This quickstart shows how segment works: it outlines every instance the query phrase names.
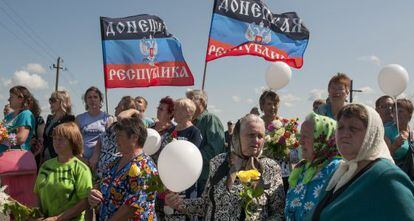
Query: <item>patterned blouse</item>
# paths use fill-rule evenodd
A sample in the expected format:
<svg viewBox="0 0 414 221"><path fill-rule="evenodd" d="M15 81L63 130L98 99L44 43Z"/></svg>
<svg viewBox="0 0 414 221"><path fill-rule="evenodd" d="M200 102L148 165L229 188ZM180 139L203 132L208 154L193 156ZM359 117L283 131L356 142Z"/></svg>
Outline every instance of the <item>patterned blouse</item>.
<svg viewBox="0 0 414 221"><path fill-rule="evenodd" d="M122 155L118 152L117 147L116 133L114 129L116 122L115 122L102 134L100 135L101 147L99 158L96 169L95 180L99 181L106 172L110 163L114 161L114 160Z"/></svg>
<svg viewBox="0 0 414 221"><path fill-rule="evenodd" d="M243 202L239 195L243 189L241 182L237 178L235 181L230 191L227 190L226 184L227 176L224 176L218 183L213 186L211 185L210 181L220 166L224 161L228 159L226 152L213 158L210 162L210 173L206 187L202 195L202 197L194 199L184 199L183 204L183 209L186 214L196 214L204 217L206 221L212 220L214 213L214 219L219 220L238 221L243 211L242 206ZM263 195L259 197L258 201L252 209L252 214L249 220L261 221L276 220L283 220L284 196L283 186L280 168L275 161L267 158L261 158L260 161L264 167L264 171L262 175L265 187L266 187ZM212 211L215 206L215 212Z"/></svg>
<svg viewBox="0 0 414 221"><path fill-rule="evenodd" d="M295 188L290 188L287 193L286 199L285 216L287 221L303 220L308 217L311 218L312 212L315 207L319 201L319 198L324 187L327 182L330 178L332 174L336 169L339 164L339 158L335 158L330 162L317 173L313 178L313 179L306 184L303 184L304 173L305 169L299 177L298 182Z"/></svg>
<svg viewBox="0 0 414 221"><path fill-rule="evenodd" d="M151 158L144 154L142 154L133 159L117 172L117 170L121 157L118 158L109 165L109 169L104 178L100 187L104 200L100 209L100 220L102 221L109 220L123 204L135 208L135 214L133 218L128 220L147 220L149 221L156 220L155 209L155 204L156 192L149 191L148 183L152 176L158 176L158 172ZM131 176L131 167L138 167L135 171L135 175Z"/></svg>

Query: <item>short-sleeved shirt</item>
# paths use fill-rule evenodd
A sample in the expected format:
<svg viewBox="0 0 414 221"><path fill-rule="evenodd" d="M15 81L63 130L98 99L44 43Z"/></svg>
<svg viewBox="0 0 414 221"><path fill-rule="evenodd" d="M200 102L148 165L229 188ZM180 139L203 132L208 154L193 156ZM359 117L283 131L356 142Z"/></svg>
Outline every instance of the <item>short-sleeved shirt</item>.
<svg viewBox="0 0 414 221"><path fill-rule="evenodd" d="M57 158L53 158L45 162L41 167L35 184L34 191L39 196L41 210L45 217L55 216L76 205L81 200L87 198L88 195L92 187L92 175L87 165L74 156L72 159L65 163L61 163L57 161ZM77 217L72 220L83 220L83 213Z"/></svg>
<svg viewBox="0 0 414 221"><path fill-rule="evenodd" d="M87 159L88 159L92 156L93 152L93 150L101 134L104 133L110 117L109 115L103 112L102 112L96 116L92 116L87 112L86 112L77 116L78 122L83 136L84 146L84 150L83 157Z"/></svg>
<svg viewBox="0 0 414 221"><path fill-rule="evenodd" d="M409 149L409 144L408 140L405 140L401 146L395 151L394 155L394 159L397 161L402 160L405 156L407 153ZM384 128L385 130L385 136L389 138L392 144L393 142L394 144L395 139L399 136L398 129L395 123Z"/></svg>
<svg viewBox="0 0 414 221"><path fill-rule="evenodd" d="M101 206L99 214L100 220L108 220L116 213L121 206L126 205L134 208L134 216L129 220L147 220L149 221L156 220L155 205L156 192L148 190L148 181L154 176L158 176L158 172L154 163L150 157L144 154L139 155L133 159L117 172L121 157L118 158L109 165L109 169L105 175L101 185L100 186L100 190L103 195L104 200ZM139 173L135 176L131 176L129 172L133 164L139 168Z"/></svg>
<svg viewBox="0 0 414 221"><path fill-rule="evenodd" d="M10 113L5 117L4 122L4 126L6 127L9 134L13 133L16 134L17 132L17 128L23 126L23 127L27 127L29 130L29 134L25 142L18 146L14 146L10 148L17 149L30 150L30 140L34 134L34 130L36 122L34 116L30 110L24 110L15 116L16 117L13 116L14 112ZM0 153L8 149L8 145L2 144L0 144Z"/></svg>
<svg viewBox="0 0 414 221"><path fill-rule="evenodd" d="M96 174L95 180L99 181L108 168L109 164L116 159L116 158L121 156L121 155L118 150L117 147L116 133L114 128L117 123L112 124L103 134L102 133L100 138L101 144L101 148L99 158L96 169Z"/></svg>

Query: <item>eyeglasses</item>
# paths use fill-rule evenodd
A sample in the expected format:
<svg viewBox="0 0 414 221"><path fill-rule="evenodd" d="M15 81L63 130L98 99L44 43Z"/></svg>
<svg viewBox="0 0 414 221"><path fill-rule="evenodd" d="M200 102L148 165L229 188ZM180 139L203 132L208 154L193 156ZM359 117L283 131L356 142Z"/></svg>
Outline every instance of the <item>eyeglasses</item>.
<svg viewBox="0 0 414 221"><path fill-rule="evenodd" d="M378 108L381 109L392 110L394 108L394 104L387 104L385 105L379 105Z"/></svg>

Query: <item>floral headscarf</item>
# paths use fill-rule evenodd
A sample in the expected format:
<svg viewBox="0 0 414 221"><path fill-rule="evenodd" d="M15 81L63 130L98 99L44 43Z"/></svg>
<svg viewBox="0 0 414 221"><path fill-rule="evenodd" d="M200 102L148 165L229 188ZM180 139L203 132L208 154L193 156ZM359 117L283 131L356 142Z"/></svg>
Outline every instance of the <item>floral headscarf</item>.
<svg viewBox="0 0 414 221"><path fill-rule="evenodd" d="M336 121L328 117L322 116L313 112L307 116L306 121L311 121L313 124L313 141L314 157L312 161L302 160L296 167L292 172L289 178L290 187L295 187L297 183L299 176L305 171L303 182L305 184L312 180L312 179L322 167L326 165L332 158L338 155L338 153L335 141L335 137Z"/></svg>

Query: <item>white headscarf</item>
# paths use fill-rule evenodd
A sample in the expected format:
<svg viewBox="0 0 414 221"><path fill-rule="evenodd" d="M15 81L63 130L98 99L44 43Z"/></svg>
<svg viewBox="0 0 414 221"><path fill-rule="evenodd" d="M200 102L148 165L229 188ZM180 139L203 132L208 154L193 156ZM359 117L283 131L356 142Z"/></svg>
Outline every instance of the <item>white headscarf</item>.
<svg viewBox="0 0 414 221"><path fill-rule="evenodd" d="M355 174L358 166L358 162L365 160L374 160L380 158L388 159L389 161L394 162L387 146L384 139L384 129L382 121L378 113L372 108L361 104L365 109L368 113L368 121L367 130L360 150L356 158L349 161L345 159L341 160L339 166L333 175L327 187L327 192L335 187L334 192L351 180L351 179Z"/></svg>

